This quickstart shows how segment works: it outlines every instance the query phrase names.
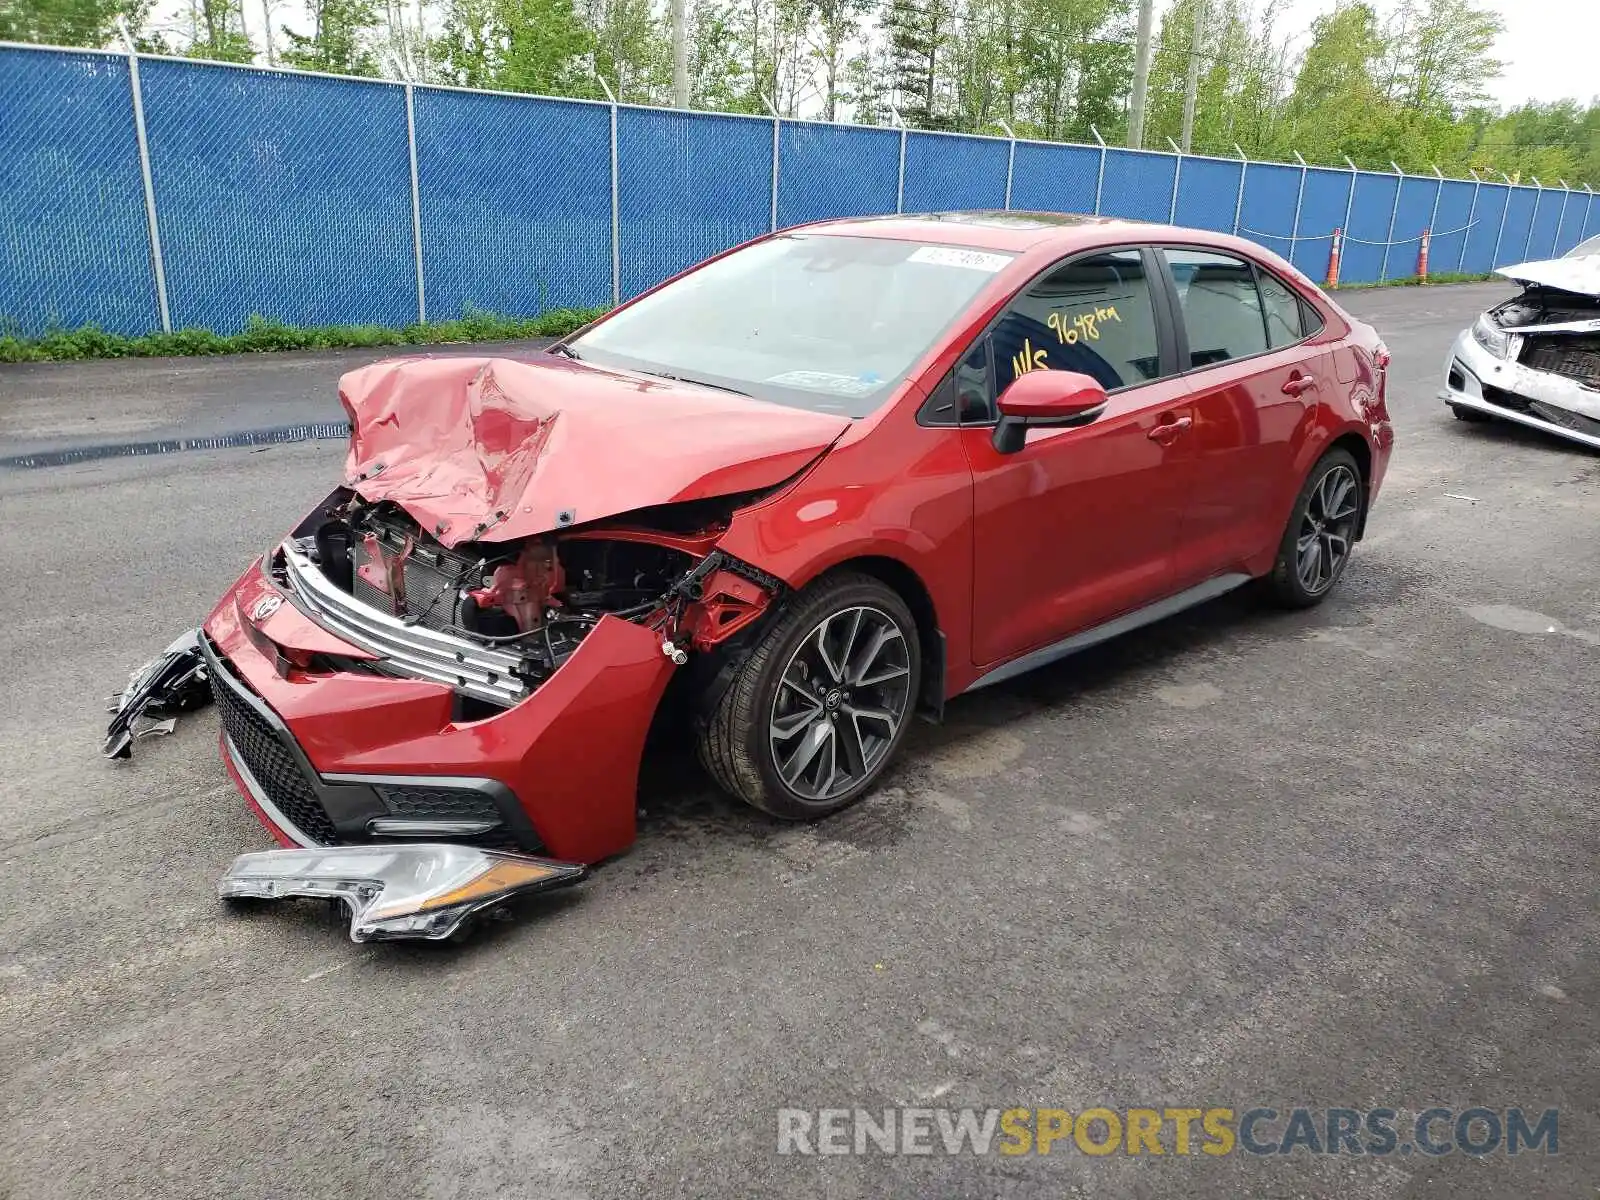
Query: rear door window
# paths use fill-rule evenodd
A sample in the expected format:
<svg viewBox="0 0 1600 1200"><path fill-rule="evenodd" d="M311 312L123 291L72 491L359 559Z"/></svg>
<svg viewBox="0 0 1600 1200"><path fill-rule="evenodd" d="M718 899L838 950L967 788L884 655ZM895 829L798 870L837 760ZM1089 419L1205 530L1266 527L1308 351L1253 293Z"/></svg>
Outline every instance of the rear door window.
<svg viewBox="0 0 1600 1200"><path fill-rule="evenodd" d="M1186 332L1191 368L1204 367L1264 353L1269 347L1268 321L1252 263L1235 256L1200 250L1169 248L1164 250L1176 289L1179 306ZM1291 327L1298 330L1300 318L1296 315ZM1291 340L1299 340L1298 331Z"/></svg>
<svg viewBox="0 0 1600 1200"><path fill-rule="evenodd" d="M1315 331L1317 324L1307 322L1307 307L1296 292L1276 277L1265 271L1258 271L1257 277L1265 314L1270 345L1275 348L1296 343Z"/></svg>

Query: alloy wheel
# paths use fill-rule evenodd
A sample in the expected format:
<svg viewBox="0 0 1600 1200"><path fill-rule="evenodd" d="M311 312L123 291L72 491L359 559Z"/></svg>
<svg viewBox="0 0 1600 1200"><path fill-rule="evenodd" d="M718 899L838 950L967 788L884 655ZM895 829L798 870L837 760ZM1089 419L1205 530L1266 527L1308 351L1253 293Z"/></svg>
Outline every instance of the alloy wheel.
<svg viewBox="0 0 1600 1200"><path fill-rule="evenodd" d="M811 802L826 802L841 796L872 775L883 762L910 707L911 665L906 631L888 614L870 605L844 608L822 619L798 644L780 675L769 719L769 746L779 778L798 796Z"/></svg>
<svg viewBox="0 0 1600 1200"><path fill-rule="evenodd" d="M1310 596L1320 595L1333 585L1347 560L1359 510L1359 482L1354 472L1342 463L1330 468L1308 497L1297 540L1296 570L1300 584Z"/></svg>

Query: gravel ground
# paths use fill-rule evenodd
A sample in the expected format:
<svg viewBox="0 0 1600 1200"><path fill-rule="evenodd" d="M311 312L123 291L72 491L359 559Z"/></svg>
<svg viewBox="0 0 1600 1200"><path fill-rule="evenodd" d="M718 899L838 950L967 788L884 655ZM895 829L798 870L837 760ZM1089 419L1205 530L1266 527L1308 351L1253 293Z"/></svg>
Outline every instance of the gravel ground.
<svg viewBox="0 0 1600 1200"><path fill-rule="evenodd" d="M269 844L221 772L210 711L116 765L100 760L101 697L205 608L252 554L289 526L338 471L335 442L113 458L50 469L0 469L0 649L13 699L0 717L0 1063L0 1195L230 1197L1179 1196L1183 1198L1592 1196L1600 1161L1595 780L1600 634L1600 458L1525 430L1454 422L1433 393L1449 339L1504 288L1484 285L1349 293L1346 303L1389 339L1399 445L1386 488L1340 593L1316 611L1283 616L1234 596L950 707L946 725L922 728L884 788L847 814L813 827L783 827L714 794L670 746L647 763L639 846L575 890L531 903L460 948L358 947L317 905L293 904L238 916L215 901L215 879L235 853ZM1560 1108L1559 1156L1123 1156L779 1156L778 1109L900 1105L1093 1106ZM332 379L353 355L0 369L0 455L338 418Z"/></svg>

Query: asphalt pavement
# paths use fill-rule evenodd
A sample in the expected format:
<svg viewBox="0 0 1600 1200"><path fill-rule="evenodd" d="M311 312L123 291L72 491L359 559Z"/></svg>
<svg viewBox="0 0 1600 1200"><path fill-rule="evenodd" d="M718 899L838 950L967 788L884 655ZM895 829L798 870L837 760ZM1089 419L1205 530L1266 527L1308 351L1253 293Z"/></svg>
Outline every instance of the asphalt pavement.
<svg viewBox="0 0 1600 1200"><path fill-rule="evenodd" d="M528 903L460 947L356 946L320 906L305 901L236 914L215 900L216 878L235 854L270 844L222 773L210 710L116 764L99 758L104 695L206 608L249 559L326 492L341 466L338 440L103 457L47 468L0 467L0 653L7 679L0 745L0 1197L399 1197L1322 1197L1591 1197L1600 1174L1600 930L1596 769L1600 703L1600 457L1527 430L1455 422L1433 393L1449 339L1505 288L1482 285L1346 293L1341 300L1389 340L1398 446L1386 487L1340 592L1317 610L1285 616L1235 595L1032 675L954 702L942 727L922 727L882 789L845 815L811 827L783 826L717 795L670 744L647 762L639 845L571 892ZM1088 1156L1065 1144L1049 1155L779 1155L780 1108L1111 1107L1559 1108L1559 1154ZM332 354L0 368L0 458L339 419L333 380L358 355Z"/></svg>

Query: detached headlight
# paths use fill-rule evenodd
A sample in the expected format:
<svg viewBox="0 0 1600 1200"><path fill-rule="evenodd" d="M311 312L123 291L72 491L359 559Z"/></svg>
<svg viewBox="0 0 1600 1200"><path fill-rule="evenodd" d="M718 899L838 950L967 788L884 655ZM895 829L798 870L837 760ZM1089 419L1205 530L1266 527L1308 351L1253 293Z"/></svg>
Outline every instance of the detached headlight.
<svg viewBox="0 0 1600 1200"><path fill-rule="evenodd" d="M1471 328L1473 338L1487 351L1499 359L1508 357L1511 344L1511 336L1492 322L1486 312L1478 317Z"/></svg>
<svg viewBox="0 0 1600 1200"><path fill-rule="evenodd" d="M471 915L516 895L576 881L584 873L581 866L522 855L452 844L405 844L288 849L240 855L219 882L219 894L226 899L322 898L342 901L350 912L352 941L404 938L439 940L452 936Z"/></svg>

